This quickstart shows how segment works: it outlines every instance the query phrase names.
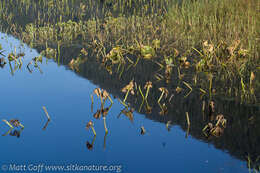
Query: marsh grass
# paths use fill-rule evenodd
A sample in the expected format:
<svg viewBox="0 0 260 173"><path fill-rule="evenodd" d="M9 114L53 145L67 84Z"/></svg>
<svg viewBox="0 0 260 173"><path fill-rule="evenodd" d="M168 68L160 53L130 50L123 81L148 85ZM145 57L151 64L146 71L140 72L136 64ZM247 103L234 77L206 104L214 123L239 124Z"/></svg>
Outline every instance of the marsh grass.
<svg viewBox="0 0 260 173"><path fill-rule="evenodd" d="M10 24L16 16L8 13L3 2L0 7L2 18L12 26L11 33L15 34L20 33L19 37L33 47L45 46L46 50L53 50L50 57L58 57L62 47L79 44L86 48L86 51L91 51L98 61L102 61L107 71L111 74L117 71L120 79L125 70L134 70L139 60L152 61L160 66L159 70L154 74L158 81L165 80L168 84L174 77L174 72L178 71L179 85L184 84L188 90L187 96L199 86L200 91L212 97L215 91L221 95L227 95L231 97L238 97L242 100L257 102L255 95L260 86L258 80L252 85L250 78L252 72L259 77L259 66L260 62L259 53L260 25L259 4L258 0L203 0L174 2L169 0L161 1L129 0L127 1L104 1L104 3L89 1L40 1L31 7L33 11L38 11L35 19L22 27ZM29 15L29 3L25 1L11 1L21 3L25 15ZM36 8L40 4L49 10L43 13ZM195 82L185 77L192 75ZM92 11L94 15L87 15L87 13ZM68 9L71 4L74 8ZM50 12L57 8L55 13ZM141 10L137 6L142 6Z"/></svg>

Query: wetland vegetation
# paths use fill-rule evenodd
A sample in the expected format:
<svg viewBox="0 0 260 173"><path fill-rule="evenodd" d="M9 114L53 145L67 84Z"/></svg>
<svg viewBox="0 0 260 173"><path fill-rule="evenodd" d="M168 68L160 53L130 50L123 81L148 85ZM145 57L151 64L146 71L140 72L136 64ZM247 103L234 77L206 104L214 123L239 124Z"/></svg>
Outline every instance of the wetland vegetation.
<svg viewBox="0 0 260 173"><path fill-rule="evenodd" d="M249 168L259 172L259 161L260 151L258 147L260 134L258 128L260 108L260 60L259 56L260 28L259 2L255 0L195 0L190 1L150 0L107 0L103 1L81 0L40 1L24 0L1 0L0 5L0 21L1 31L12 35L38 51L40 55L32 58L25 66L31 74L37 69L41 73L45 72L40 68L44 58L51 59L59 65L63 65L77 74L100 86L94 89L90 97L91 103L91 114L96 104L94 94L100 99L101 106L95 112L93 116L86 124L86 129L92 129L94 136L92 142L87 141L86 145L89 150L93 150L94 144L97 134L94 125L94 120L102 117L105 134L110 132L107 114L115 101L119 101L122 107L117 118L124 114L132 123L134 120L133 111L144 114L146 118L163 123L169 131L173 125L178 124L186 133L186 138L190 135L198 139L212 144L217 148L228 151L234 157L247 161ZM15 51L6 54L0 47L0 55L6 58L0 60L1 67L9 63L12 75L23 66L23 54ZM148 134L149 130L143 125L139 127L142 135ZM110 104L105 106L106 100L109 100ZM106 134L104 140L104 149L106 144ZM5 123L12 126L9 122L5 120ZM113 95L113 99L109 93Z"/></svg>

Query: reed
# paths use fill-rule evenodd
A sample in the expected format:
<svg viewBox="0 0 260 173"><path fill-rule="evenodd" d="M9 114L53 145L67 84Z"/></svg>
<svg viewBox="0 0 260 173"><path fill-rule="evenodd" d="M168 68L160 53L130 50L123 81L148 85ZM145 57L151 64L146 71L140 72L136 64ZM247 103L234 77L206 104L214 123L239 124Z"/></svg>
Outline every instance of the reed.
<svg viewBox="0 0 260 173"><path fill-rule="evenodd" d="M51 119L49 115L45 106L42 106L43 109L47 118L48 118L48 121L52 120Z"/></svg>

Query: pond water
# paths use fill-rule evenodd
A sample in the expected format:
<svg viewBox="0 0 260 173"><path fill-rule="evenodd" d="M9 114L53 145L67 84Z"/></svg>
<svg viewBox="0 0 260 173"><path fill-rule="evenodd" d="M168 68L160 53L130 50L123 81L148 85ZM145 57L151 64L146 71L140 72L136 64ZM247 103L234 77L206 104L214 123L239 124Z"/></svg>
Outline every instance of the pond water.
<svg viewBox="0 0 260 173"><path fill-rule="evenodd" d="M182 172L248 172L246 159L242 159L230 153L235 152L230 150L216 147L212 143L192 135L187 136L183 126L186 122L173 122L173 126L168 131L165 123L134 111L133 113L134 119L131 123L127 116L121 115L118 119L118 115L125 107L115 99L106 119L109 134L105 135L102 117L99 121L93 118L93 113L99 108L100 102L95 95L94 99L93 112L91 112L91 93L98 85L93 83L89 80L78 75L65 66L44 58L40 66L42 73L35 67L30 74L26 66L34 57L39 56L38 52L11 36L1 33L0 40L5 56L14 51L26 53L23 59L23 66L12 74L9 64L0 69L1 84L0 89L1 93L0 106L0 119L19 119L25 128L21 131L18 127L8 134L9 127L1 120L0 127L1 134L0 139L1 146L0 150L1 156L0 162L1 172L19 172L19 165L26 165L26 172L33 171L47 171L45 166L55 165L66 166L110 165L110 172ZM90 128L86 131L86 125L91 119L94 123L94 127L97 134L95 138ZM52 119L45 128L47 119L41 106L46 107ZM146 133L141 135L141 125L146 129ZM14 130L19 133L19 137L10 135L14 134ZM92 148L87 148L87 143L93 144ZM43 169L36 167L42 164L44 165ZM245 154L242 150L237 153ZM81 172L79 169L73 172ZM110 106L107 102L105 106ZM221 138L216 140L225 140Z"/></svg>

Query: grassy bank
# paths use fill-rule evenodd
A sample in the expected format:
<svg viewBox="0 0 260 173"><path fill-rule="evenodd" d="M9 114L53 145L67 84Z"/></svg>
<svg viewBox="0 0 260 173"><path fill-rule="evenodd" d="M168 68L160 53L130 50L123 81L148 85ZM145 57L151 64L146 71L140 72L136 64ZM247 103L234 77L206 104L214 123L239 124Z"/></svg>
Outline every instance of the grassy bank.
<svg viewBox="0 0 260 173"><path fill-rule="evenodd" d="M226 95L250 102L258 102L260 84L259 79L260 62L259 57L260 18L259 13L259 2L255 0L218 0L214 1L206 0L188 1L184 0L180 3L169 1L155 1L149 2L141 1L107 1L103 4L94 4L90 5L91 1L78 3L75 8L68 10L68 1L57 2L51 1L47 3L39 1L49 8L47 13L38 9L38 14L33 17L32 21L23 26L19 25L12 28L11 32L33 47L43 47L48 48L45 55L52 49L58 53L54 54L59 56L59 50L70 45L81 45L88 51L111 72L120 69L124 66L130 70L135 70L139 60L150 61L158 65L158 71L154 72L151 77L153 81L162 80L168 83L174 80L178 80L180 85L184 80L192 88L197 88L201 92L210 96L215 95ZM96 11L95 15L87 17L88 11ZM145 7L143 11L138 8L138 4ZM137 10L126 11L132 7ZM50 12L57 8L55 13ZM7 21L12 21L9 17Z"/></svg>

